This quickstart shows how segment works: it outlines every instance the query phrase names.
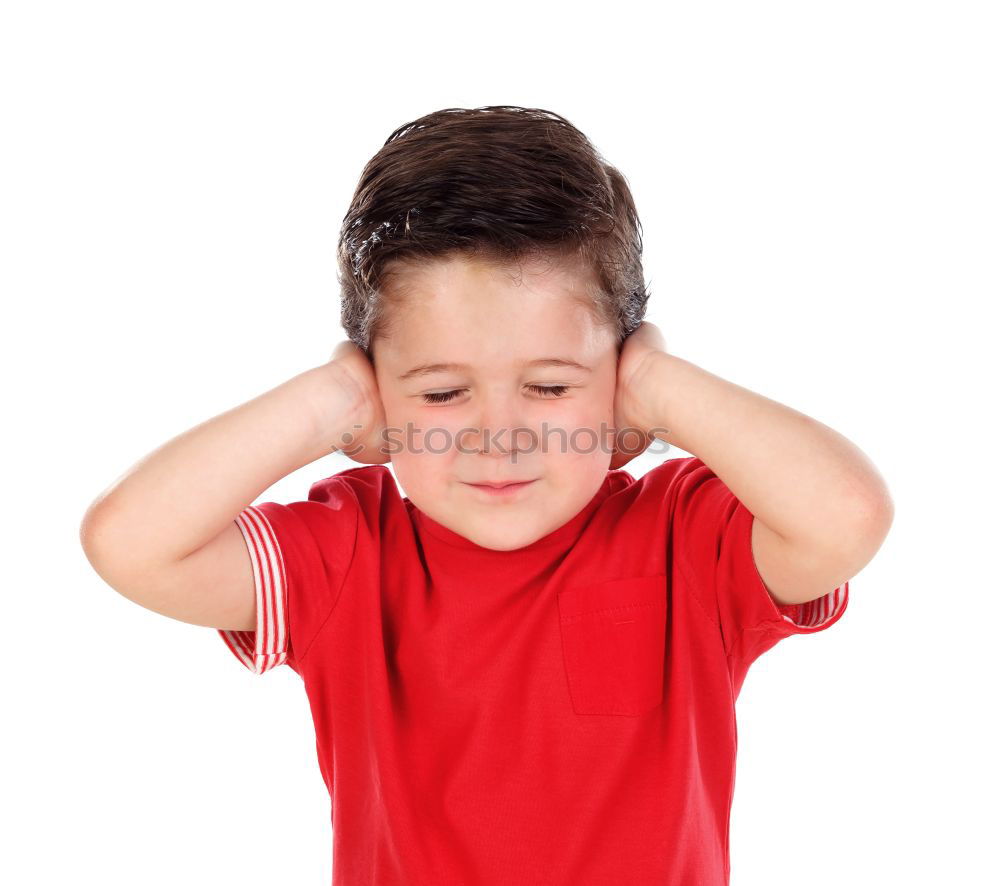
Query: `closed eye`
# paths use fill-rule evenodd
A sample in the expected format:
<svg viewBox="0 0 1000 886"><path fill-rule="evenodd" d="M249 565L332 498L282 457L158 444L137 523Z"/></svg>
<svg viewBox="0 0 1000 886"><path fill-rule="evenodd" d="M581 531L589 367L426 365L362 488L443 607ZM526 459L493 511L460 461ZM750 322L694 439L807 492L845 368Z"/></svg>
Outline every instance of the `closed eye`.
<svg viewBox="0 0 1000 886"><path fill-rule="evenodd" d="M545 386L539 385L531 384L526 387L545 398L557 398L563 396L570 387L567 385ZM461 393L462 389L436 393L423 394L422 396L425 402L429 404L440 404L448 402Z"/></svg>

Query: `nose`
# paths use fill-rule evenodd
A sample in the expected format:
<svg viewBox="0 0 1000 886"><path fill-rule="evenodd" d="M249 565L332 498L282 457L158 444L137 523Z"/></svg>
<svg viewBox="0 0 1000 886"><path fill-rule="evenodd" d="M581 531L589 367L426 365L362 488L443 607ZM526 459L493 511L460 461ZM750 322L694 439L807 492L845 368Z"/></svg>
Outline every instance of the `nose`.
<svg viewBox="0 0 1000 886"><path fill-rule="evenodd" d="M467 445L478 447L481 454L496 458L505 458L527 446L529 436L524 432L520 405L517 396L504 392L499 391L484 395L477 422L473 422L479 435L473 434Z"/></svg>

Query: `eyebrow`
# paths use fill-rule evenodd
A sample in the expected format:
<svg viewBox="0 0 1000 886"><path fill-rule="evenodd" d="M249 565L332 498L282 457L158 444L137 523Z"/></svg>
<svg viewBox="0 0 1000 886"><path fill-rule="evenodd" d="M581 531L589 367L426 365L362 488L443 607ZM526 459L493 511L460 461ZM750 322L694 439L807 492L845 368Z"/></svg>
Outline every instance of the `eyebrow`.
<svg viewBox="0 0 1000 886"><path fill-rule="evenodd" d="M441 372L457 372L470 369L470 365L458 363L436 363L432 364L422 364L397 377L401 381ZM569 368L592 373L592 368L570 359L557 357L549 357L523 362L522 366L535 368L554 367Z"/></svg>

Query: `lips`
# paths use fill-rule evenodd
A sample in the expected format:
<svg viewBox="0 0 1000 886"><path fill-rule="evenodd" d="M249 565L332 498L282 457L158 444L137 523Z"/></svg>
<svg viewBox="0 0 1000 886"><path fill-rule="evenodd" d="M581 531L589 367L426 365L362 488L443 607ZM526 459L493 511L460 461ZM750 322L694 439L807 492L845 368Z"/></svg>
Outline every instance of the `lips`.
<svg viewBox="0 0 1000 886"><path fill-rule="evenodd" d="M533 481L529 480L526 480L524 481L506 481L494 483L490 482L484 483L471 483L468 485L480 486L498 489L514 485L519 485Z"/></svg>

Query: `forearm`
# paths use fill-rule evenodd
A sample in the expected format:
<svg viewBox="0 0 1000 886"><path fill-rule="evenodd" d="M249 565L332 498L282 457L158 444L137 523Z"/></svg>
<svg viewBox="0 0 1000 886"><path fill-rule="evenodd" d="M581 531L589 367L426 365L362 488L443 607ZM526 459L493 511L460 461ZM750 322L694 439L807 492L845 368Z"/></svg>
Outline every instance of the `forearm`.
<svg viewBox="0 0 1000 886"><path fill-rule="evenodd" d="M882 520L892 509L891 499L880 473L860 449L831 428L791 408L713 374L676 355L658 352L648 364L641 389L647 393L649 426L669 429L655 435L700 458L732 491L760 521L788 541L821 549L840 542L838 536L874 519Z"/></svg>
<svg viewBox="0 0 1000 886"><path fill-rule="evenodd" d="M341 438L337 428L350 431L356 406L349 385L343 384L331 363L300 374L249 401L216 416L169 440L135 464L98 497L88 510L81 528L81 538L88 552L111 551L143 570L176 562L215 538L242 510L279 479L331 452L331 445Z"/></svg>

